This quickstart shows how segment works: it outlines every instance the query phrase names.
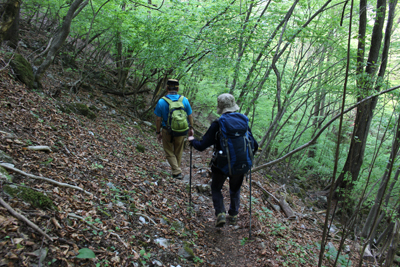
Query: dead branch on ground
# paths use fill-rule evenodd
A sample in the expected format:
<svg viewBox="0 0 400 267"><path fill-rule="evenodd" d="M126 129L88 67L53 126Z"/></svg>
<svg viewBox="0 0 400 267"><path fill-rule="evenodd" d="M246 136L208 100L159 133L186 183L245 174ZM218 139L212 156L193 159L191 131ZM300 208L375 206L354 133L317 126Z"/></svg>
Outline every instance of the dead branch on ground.
<svg viewBox="0 0 400 267"><path fill-rule="evenodd" d="M54 240L43 231L35 224L21 214L20 214L17 212L10 206L0 197L0 204L1 204L15 217L29 225L32 228L50 240L52 241Z"/></svg>
<svg viewBox="0 0 400 267"><path fill-rule="evenodd" d="M288 204L283 196L278 200L274 195L270 193L266 190L257 182L253 181L252 183L262 190L264 194L264 195L268 195L272 197L280 206L286 215L287 217L287 219L291 220L296 219L296 216L294 214L294 213ZM272 206L275 209L273 205L268 201Z"/></svg>
<svg viewBox="0 0 400 267"><path fill-rule="evenodd" d="M6 163L0 163L0 167L1 166L5 168L21 174L34 179L43 180L53 184L57 185L61 187L65 187L75 189L83 192L96 198L93 194L85 190L80 187L64 183L58 182L54 180L47 178L39 176L33 175L34 174L29 174L21 170L14 168L12 164Z"/></svg>

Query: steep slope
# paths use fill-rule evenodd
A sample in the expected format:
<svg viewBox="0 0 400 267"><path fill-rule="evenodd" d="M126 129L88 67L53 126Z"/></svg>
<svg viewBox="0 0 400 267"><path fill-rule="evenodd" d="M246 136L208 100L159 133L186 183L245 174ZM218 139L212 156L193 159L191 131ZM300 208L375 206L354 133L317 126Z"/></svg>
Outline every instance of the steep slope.
<svg viewBox="0 0 400 267"><path fill-rule="evenodd" d="M18 213L23 215L47 234L52 241L40 234L25 223L13 217L5 207L0 206L0 266L190 266L315 266L318 259L318 246L314 243L320 239L322 216L304 209L299 199L290 196L290 204L297 213L297 220L287 221L283 212L275 211L264 199L261 191L253 187L251 241L249 238L249 183L244 184L242 191L242 203L238 227L228 227L218 230L214 227L214 214L209 190L206 186L210 180L207 166L211 155L211 149L200 153L193 150L192 189L193 212L188 210L189 194L190 150L186 147L183 159L185 181L173 181L161 147L156 141L154 130L150 125L122 112L112 104L113 100L94 89L90 92L80 90L77 94L61 91L60 97L55 99L50 96L56 83L50 77L45 91L32 91L13 78L11 69L6 67L0 73L1 80L0 97L0 150L12 157L15 168L29 174L50 179L81 188L89 193L39 180L8 169L13 178L11 183L2 179L0 190L0 197ZM55 208L46 208L35 206L18 195L11 197L5 188L11 185L21 185L42 193L53 201ZM90 108L97 116L93 119L70 112L65 106L72 103L77 103ZM270 183L257 173L252 178L270 192L285 192L284 188ZM48 146L52 151L30 150L27 146ZM224 192L227 206L229 193L226 185ZM93 251L95 257L90 259L78 258L91 256Z"/></svg>

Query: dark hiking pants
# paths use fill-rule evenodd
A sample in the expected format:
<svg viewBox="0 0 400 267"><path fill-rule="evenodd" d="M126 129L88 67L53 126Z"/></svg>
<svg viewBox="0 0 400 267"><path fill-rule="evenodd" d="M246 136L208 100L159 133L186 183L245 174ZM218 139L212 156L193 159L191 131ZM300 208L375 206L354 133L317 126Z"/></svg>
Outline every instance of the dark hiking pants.
<svg viewBox="0 0 400 267"><path fill-rule="evenodd" d="M211 167L212 173L212 185L211 183L212 198L216 217L220 213L226 213L222 192L221 191L224 183L228 176L224 174L221 170L213 166ZM229 181L230 203L230 207L228 213L229 215L234 216L238 214L240 202L240 189L243 182L244 175L243 174L239 175L234 175L230 177Z"/></svg>

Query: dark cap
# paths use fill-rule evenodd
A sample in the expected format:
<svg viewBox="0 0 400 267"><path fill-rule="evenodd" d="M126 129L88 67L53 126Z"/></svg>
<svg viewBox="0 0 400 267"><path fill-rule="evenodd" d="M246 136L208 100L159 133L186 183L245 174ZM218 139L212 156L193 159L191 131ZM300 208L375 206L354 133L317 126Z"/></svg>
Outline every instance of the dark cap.
<svg viewBox="0 0 400 267"><path fill-rule="evenodd" d="M170 79L167 81L167 85L170 87L175 87L179 86L179 81L175 79Z"/></svg>

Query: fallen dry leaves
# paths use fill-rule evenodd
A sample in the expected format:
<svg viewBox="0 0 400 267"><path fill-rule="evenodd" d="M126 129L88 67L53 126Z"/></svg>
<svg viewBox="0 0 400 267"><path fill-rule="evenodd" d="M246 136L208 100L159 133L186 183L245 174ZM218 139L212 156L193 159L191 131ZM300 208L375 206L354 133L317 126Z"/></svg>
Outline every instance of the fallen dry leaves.
<svg viewBox="0 0 400 267"><path fill-rule="evenodd" d="M0 207L0 266L30 266L39 262L38 250L48 248L45 265L52 266L129 266L135 262L144 261L149 264L156 259L165 265L198 266L279 266L296 261L302 266L314 266L318 258L318 247L314 244L321 239L321 215L311 213L312 219L304 217L294 221L286 221L283 213L275 212L262 201L261 191L253 189L252 239L248 241L249 231L249 191L248 184L243 185L241 210L238 228L226 227L220 231L214 228L214 215L210 196L196 193L192 195L195 209L190 215L187 210L189 196L184 183L178 182L172 183L161 147L156 141L153 129L140 124L141 130L135 125L139 120L125 116L123 121L99 100L105 98L112 103L112 98L97 91L89 92L81 91L76 94L63 93L62 98L56 101L46 93L57 85L47 83L43 92L30 91L4 71L0 73L1 80L0 97L0 148L14 159L15 167L31 174L78 186L92 193L92 197L74 189L58 187L45 182L33 180L14 172L13 182L27 186L44 193L52 199L58 210L39 210L19 199L2 195L12 207L28 218L56 240L50 242L10 215L4 208ZM98 108L98 117L93 121L78 115L62 113L59 108L60 102L80 101ZM196 262L180 259L178 252L185 242L189 244L197 258ZM208 183L209 177L205 167L193 170L193 184ZM211 150L193 153L196 166L208 166ZM76 259L80 248L89 248L97 254L95 260ZM168 249L153 242L156 237L163 237L174 241ZM28 145L51 146L52 152L25 150ZM271 192L275 190L274 185L266 184L264 177L257 173L252 176ZM189 174L189 151L187 148L183 159L184 173ZM292 208L302 214L302 202L294 197ZM137 143L146 147L145 154L136 150ZM187 229L179 231L179 222ZM224 194L228 197L228 188L224 186Z"/></svg>

